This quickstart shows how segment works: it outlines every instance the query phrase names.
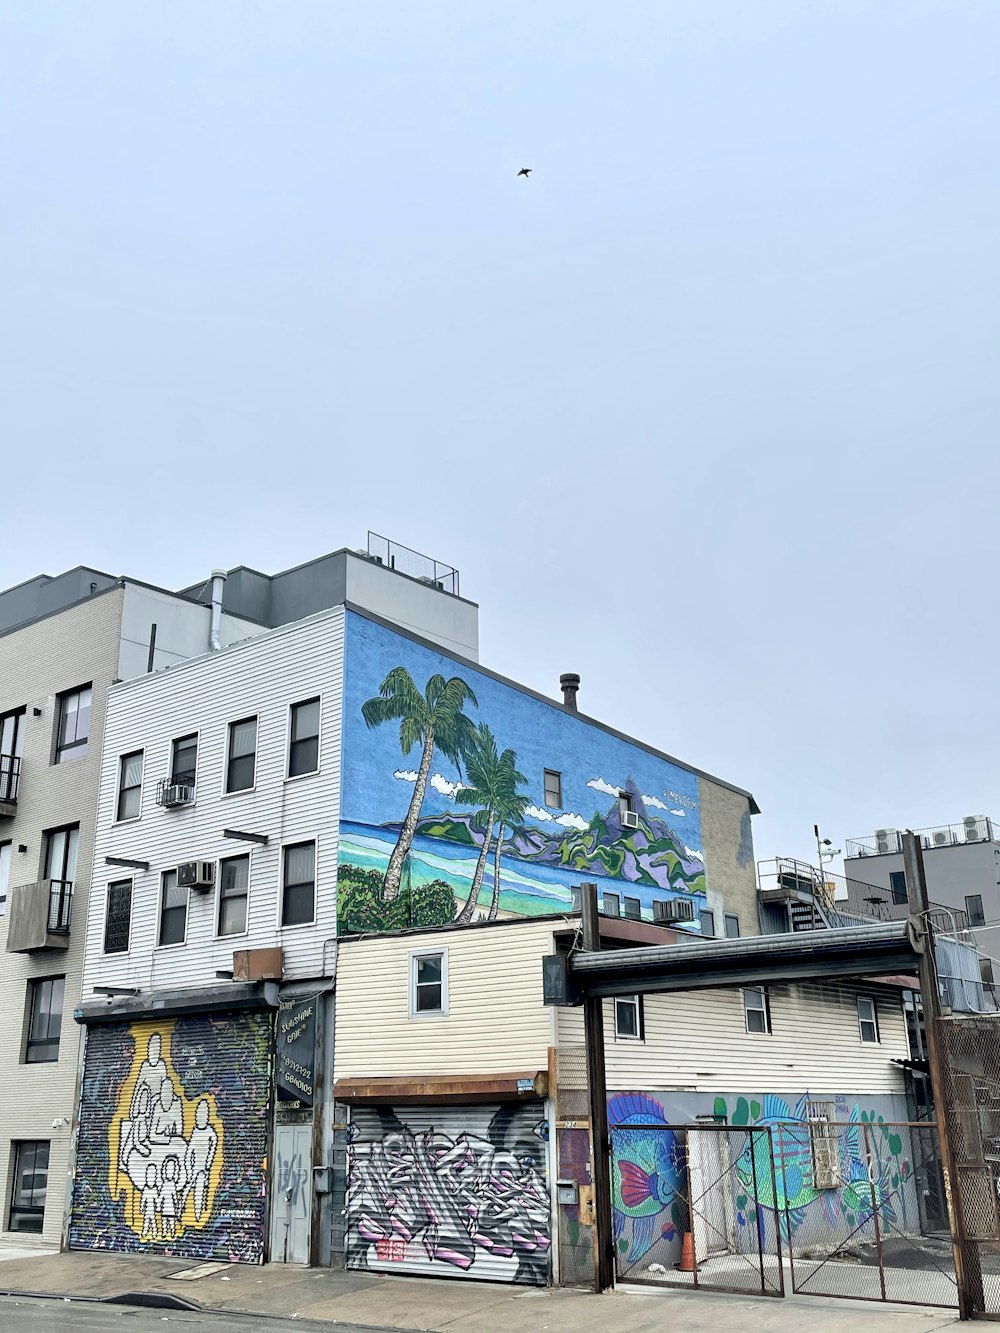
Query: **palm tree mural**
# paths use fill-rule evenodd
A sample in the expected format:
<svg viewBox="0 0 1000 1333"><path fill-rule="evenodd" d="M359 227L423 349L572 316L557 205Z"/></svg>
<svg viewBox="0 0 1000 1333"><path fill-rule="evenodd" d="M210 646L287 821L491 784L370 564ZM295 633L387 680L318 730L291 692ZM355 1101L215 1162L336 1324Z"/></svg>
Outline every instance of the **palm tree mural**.
<svg viewBox="0 0 1000 1333"><path fill-rule="evenodd" d="M496 840L493 879L493 893L488 916L489 921L496 919L499 905L501 857L505 827L518 828L522 826L525 813L530 801L530 797L517 791L518 786L526 781L525 777L513 767L517 756L511 751L506 749L500 759L501 773L498 796L493 815L500 822ZM509 762L504 763L509 755Z"/></svg>
<svg viewBox="0 0 1000 1333"><path fill-rule="evenodd" d="M399 666L392 669L381 684L379 696L368 700L362 707L362 715L369 730L391 721L399 721L400 749L406 757L418 743L423 748L409 807L384 877L382 895L384 902L394 901L399 895L403 868L412 844L424 799L435 748L459 767L477 737L472 722L463 711L467 702L477 706L476 697L467 683L456 676L446 680L442 674L431 675L422 694L407 670Z"/></svg>
<svg viewBox="0 0 1000 1333"><path fill-rule="evenodd" d="M515 770L516 755L510 748L498 755L496 740L486 723L481 723L476 731L475 740L466 757L466 785L458 790L455 799L458 804L478 807L471 826L484 835L468 898L455 921L458 926L471 922L476 908L493 839L493 829L501 803L510 796L510 789L526 779ZM498 894L494 886L494 898Z"/></svg>

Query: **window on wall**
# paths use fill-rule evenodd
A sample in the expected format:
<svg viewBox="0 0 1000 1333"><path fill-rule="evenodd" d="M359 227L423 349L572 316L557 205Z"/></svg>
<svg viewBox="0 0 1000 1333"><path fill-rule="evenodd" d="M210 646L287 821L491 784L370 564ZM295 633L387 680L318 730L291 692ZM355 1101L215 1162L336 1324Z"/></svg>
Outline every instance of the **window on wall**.
<svg viewBox="0 0 1000 1333"><path fill-rule="evenodd" d="M188 901L188 889L178 885L177 871L174 869L163 873L161 880L161 897L158 938L158 946L169 946L183 943L186 936L186 925Z"/></svg>
<svg viewBox="0 0 1000 1333"><path fill-rule="evenodd" d="M58 1059L64 992L65 977L59 977L32 980L28 986L28 1015L25 1063L53 1062Z"/></svg>
<svg viewBox="0 0 1000 1333"><path fill-rule="evenodd" d="M230 723L226 780L226 793L232 793L252 789L255 783L255 766L257 731L257 716Z"/></svg>
<svg viewBox="0 0 1000 1333"><path fill-rule="evenodd" d="M12 802L17 800L19 783L20 767L23 745L25 708L0 716L0 802Z"/></svg>
<svg viewBox="0 0 1000 1333"><path fill-rule="evenodd" d="M623 901L624 916L629 919L637 920L641 919L641 900L635 897L624 896Z"/></svg>
<svg viewBox="0 0 1000 1333"><path fill-rule="evenodd" d="M410 954L410 1017L416 1017L447 1013L447 950L417 951Z"/></svg>
<svg viewBox="0 0 1000 1333"><path fill-rule="evenodd" d="M44 877L71 888L75 880L79 830L78 824L46 831L44 835L45 844Z"/></svg>
<svg viewBox="0 0 1000 1333"><path fill-rule="evenodd" d="M220 936L244 934L247 928L247 919L250 858L247 854L221 860L218 932Z"/></svg>
<svg viewBox="0 0 1000 1333"><path fill-rule="evenodd" d="M314 920L315 896L315 842L308 842L285 847L283 855L284 862L282 908L282 926L291 926L310 923Z"/></svg>
<svg viewBox="0 0 1000 1333"><path fill-rule="evenodd" d="M38 1233L42 1231L47 1188L47 1179L49 1156L49 1143L45 1141L21 1141L12 1143L13 1155L13 1177L8 1229L12 1231Z"/></svg>
<svg viewBox="0 0 1000 1333"><path fill-rule="evenodd" d="M86 755L88 745L92 699L92 689L89 684L59 695L58 703L55 762L59 763Z"/></svg>
<svg viewBox="0 0 1000 1333"><path fill-rule="evenodd" d="M740 924L738 915L734 914L726 913L724 918L725 930L725 934L727 938L736 938L740 937Z"/></svg>
<svg viewBox="0 0 1000 1333"><path fill-rule="evenodd" d="M699 918L701 933L706 938L714 938L716 935L716 926L714 912L708 909L702 909L699 914Z"/></svg>
<svg viewBox="0 0 1000 1333"><path fill-rule="evenodd" d="M563 804L562 796L561 773L555 770L545 769L543 773L544 795L544 804L549 807L561 809Z"/></svg>
<svg viewBox="0 0 1000 1333"><path fill-rule="evenodd" d="M908 900L905 871L894 871L889 874L891 899L894 905L905 905Z"/></svg>
<svg viewBox="0 0 1000 1333"><path fill-rule="evenodd" d="M744 988L743 993L746 1029L748 1033L758 1034L770 1034L772 1030L769 997L765 988L760 987Z"/></svg>
<svg viewBox="0 0 1000 1333"><path fill-rule="evenodd" d="M320 700L318 697L292 705L291 710L288 776L293 777L318 771L319 761Z"/></svg>
<svg viewBox="0 0 1000 1333"><path fill-rule="evenodd" d="M623 823L630 823L629 817L634 814L634 800L632 794L620 789L618 799L619 813L622 818Z"/></svg>
<svg viewBox="0 0 1000 1333"><path fill-rule="evenodd" d="M857 1005L859 1028L861 1041L865 1043L878 1043L880 1038L876 1003L873 997L867 996L858 996Z"/></svg>
<svg viewBox="0 0 1000 1333"><path fill-rule="evenodd" d="M191 787L195 785L196 777L198 745L198 737L196 733L172 740L170 785L181 785Z"/></svg>
<svg viewBox="0 0 1000 1333"><path fill-rule="evenodd" d="M619 1039L644 1040L644 1019L642 997L638 995L623 997L616 997L614 1001L615 1011L615 1036Z"/></svg>
<svg viewBox="0 0 1000 1333"><path fill-rule="evenodd" d="M605 915L620 917L620 898L618 894L604 892L602 896L602 909Z"/></svg>
<svg viewBox="0 0 1000 1333"><path fill-rule="evenodd" d="M985 917L982 894L974 894L965 896L966 911L968 918L969 926L976 927L984 925Z"/></svg>
<svg viewBox="0 0 1000 1333"><path fill-rule="evenodd" d="M0 916L5 915L11 863L12 843L8 841L0 844Z"/></svg>
<svg viewBox="0 0 1000 1333"><path fill-rule="evenodd" d="M132 879L109 883L107 889L104 938L104 954L126 953L129 949L132 888Z"/></svg>
<svg viewBox="0 0 1000 1333"><path fill-rule="evenodd" d="M140 815L143 768L143 751L140 750L121 756L119 768L119 790L116 817L119 821L134 819Z"/></svg>

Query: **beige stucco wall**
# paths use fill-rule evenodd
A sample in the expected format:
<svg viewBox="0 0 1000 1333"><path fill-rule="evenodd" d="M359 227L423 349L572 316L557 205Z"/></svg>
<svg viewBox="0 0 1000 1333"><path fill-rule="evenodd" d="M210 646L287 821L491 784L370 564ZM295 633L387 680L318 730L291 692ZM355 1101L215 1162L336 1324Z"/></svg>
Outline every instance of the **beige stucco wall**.
<svg viewBox="0 0 1000 1333"><path fill-rule="evenodd" d="M745 796L699 775L698 782L702 838L707 883L710 891L709 907L716 908L716 932L721 936L724 932L721 914L713 901L714 894L721 894L726 912L739 914L741 935L759 935L756 887L756 879L749 799Z"/></svg>

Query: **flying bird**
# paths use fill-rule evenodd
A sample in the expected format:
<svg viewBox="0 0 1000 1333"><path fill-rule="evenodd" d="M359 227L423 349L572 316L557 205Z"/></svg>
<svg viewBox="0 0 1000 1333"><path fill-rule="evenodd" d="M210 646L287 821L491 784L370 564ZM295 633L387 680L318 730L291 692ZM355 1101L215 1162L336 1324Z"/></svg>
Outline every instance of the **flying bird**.
<svg viewBox="0 0 1000 1333"><path fill-rule="evenodd" d="M532 169L524 167L522 167L517 174L519 178L522 176L526 178L530 176Z"/></svg>

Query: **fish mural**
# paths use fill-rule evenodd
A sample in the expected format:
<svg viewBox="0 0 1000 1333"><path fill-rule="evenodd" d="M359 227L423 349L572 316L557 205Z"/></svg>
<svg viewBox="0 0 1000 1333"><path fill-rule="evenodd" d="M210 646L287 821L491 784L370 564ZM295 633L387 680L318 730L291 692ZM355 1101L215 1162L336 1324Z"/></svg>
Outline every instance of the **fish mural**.
<svg viewBox="0 0 1000 1333"><path fill-rule="evenodd" d="M748 1134L746 1144L736 1164L735 1173L743 1192L737 1199L738 1221L743 1224L750 1200L768 1210L778 1209L783 1238L787 1238L788 1225L794 1231L804 1218L806 1209L822 1195L812 1187L812 1152L809 1131L796 1132L795 1126L807 1125L806 1109L807 1097L801 1097L793 1111L783 1099L768 1093L764 1098L761 1113L752 1127L756 1129L771 1129L772 1134ZM773 1140L774 1168L772 1173L772 1136Z"/></svg>
<svg viewBox="0 0 1000 1333"><path fill-rule="evenodd" d="M609 1098L608 1113L612 1142L612 1201L615 1244L632 1262L643 1257L659 1239L672 1240L685 1224L682 1198L685 1166L683 1145L668 1126L662 1104L641 1093L621 1093Z"/></svg>

